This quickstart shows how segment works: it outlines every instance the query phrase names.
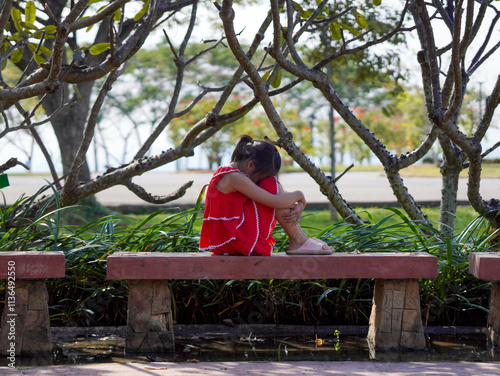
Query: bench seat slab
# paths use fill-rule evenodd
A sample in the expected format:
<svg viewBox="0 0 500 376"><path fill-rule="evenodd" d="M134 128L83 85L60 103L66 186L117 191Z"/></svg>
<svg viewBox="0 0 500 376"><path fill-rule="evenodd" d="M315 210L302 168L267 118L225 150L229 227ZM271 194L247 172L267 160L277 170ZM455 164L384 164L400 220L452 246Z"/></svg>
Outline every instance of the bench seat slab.
<svg viewBox="0 0 500 376"><path fill-rule="evenodd" d="M471 252L469 255L469 272L481 280L492 281L500 281L500 252Z"/></svg>
<svg viewBox="0 0 500 376"><path fill-rule="evenodd" d="M272 256L255 256L251 257L235 256L214 256L209 253L199 252L190 253L118 252L107 257L107 278L112 280L129 279L152 279L156 280L165 279L198 279L202 278L217 279L344 279L355 278L404 279L437 278L437 257L425 253L367 253L359 254L335 253L331 255L315 256L289 256L284 253L278 253Z"/></svg>
<svg viewBox="0 0 500 376"><path fill-rule="evenodd" d="M63 252L59 251L27 251L25 252L0 252L0 279L7 279L10 271L9 267L14 266L15 270L15 276L16 280L44 279L47 278L63 278L65 275L65 257Z"/></svg>

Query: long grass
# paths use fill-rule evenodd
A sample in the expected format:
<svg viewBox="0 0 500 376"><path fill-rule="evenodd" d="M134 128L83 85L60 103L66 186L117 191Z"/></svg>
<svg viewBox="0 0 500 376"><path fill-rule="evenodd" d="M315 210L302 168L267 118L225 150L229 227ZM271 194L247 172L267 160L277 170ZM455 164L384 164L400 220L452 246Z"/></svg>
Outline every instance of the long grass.
<svg viewBox="0 0 500 376"><path fill-rule="evenodd" d="M106 281L106 259L109 254L120 251L146 252L198 252L200 219L202 215L201 196L194 208L185 211L169 212L162 210L140 218L134 222L118 213L112 213L77 226L64 223L64 215L68 208L61 208L56 198L56 209L49 213L41 212L31 219L26 214L30 207L30 200L24 199L0 211L0 251L60 250L66 254L66 278L49 281L48 286L53 325L123 325L126 320L126 298L129 289L124 281ZM426 324L441 325L485 325L489 284L477 280L469 275L467 259L469 252L487 251L489 242L497 234L491 231L486 220L480 217L464 221L464 226L451 238L445 237L432 227L410 221L400 209L389 208L363 213L370 223L363 226L354 227L344 221L332 222L326 226L324 219L317 224L312 219L318 214L308 214L303 221L305 231L329 243L339 252L429 252L439 258L439 277L435 280L422 280L420 284L423 317ZM180 323L220 322L230 319L237 323L328 324L367 324L371 308L373 280L328 280L322 279L306 281L288 280L222 280L172 281L175 320ZM276 252L287 250L288 238L278 225L273 234L277 240Z"/></svg>

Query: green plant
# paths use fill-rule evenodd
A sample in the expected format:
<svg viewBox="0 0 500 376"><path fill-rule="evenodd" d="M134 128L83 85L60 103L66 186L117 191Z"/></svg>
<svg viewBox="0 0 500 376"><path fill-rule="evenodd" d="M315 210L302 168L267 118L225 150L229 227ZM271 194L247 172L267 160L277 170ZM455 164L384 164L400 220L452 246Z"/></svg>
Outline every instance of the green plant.
<svg viewBox="0 0 500 376"><path fill-rule="evenodd" d="M22 198L15 204L0 210L0 250L60 250L66 254L66 277L48 281L49 301L53 321L57 325L123 325L126 321L126 297L129 289L123 281L106 281L106 260L108 255L116 251L151 252L194 252L198 249L202 193L193 209L174 212L161 210L139 218L114 212L75 226L65 214L68 208L61 208L57 198L32 216L30 210L33 199ZM439 325L470 324L473 316L478 324L485 323L489 285L468 275L468 254L472 251L487 251L489 242L498 233L491 230L483 217L466 220L453 238L445 238L436 228L410 221L399 208L369 209L363 214L368 221L365 225L354 227L342 220L324 227L325 220L314 221L316 215L322 216L328 213L307 213L303 221L306 232L325 241L335 247L338 252L419 252L424 251L436 255L439 260L439 274L437 280L423 280L420 284L422 307L425 323ZM371 280L249 280L181 280L170 283L175 319L180 323L221 322L227 318L239 323L324 324L367 324L371 308L373 284ZM276 239L276 252L285 251L289 239L278 225L273 234ZM50 212L46 210L52 203L57 208Z"/></svg>

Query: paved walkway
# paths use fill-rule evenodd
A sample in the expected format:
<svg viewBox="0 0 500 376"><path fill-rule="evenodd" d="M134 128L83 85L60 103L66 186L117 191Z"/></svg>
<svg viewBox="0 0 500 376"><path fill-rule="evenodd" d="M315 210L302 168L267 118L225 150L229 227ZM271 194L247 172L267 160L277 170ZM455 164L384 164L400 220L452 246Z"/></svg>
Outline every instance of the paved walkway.
<svg viewBox="0 0 500 376"><path fill-rule="evenodd" d="M395 203L396 201L385 175L381 172L349 172L336 183L340 192L349 203L355 205L369 202L376 203ZM175 205L192 205L196 200L203 186L209 182L212 172L182 172L178 173L158 172L149 172L133 180L142 186L149 192L156 195L163 195L173 192L186 182L192 180L194 185L187 191L185 196L171 203ZM305 173L280 173L280 181L287 190L302 190L305 194L308 203L327 203L325 196L321 194L317 185L310 176ZM12 204L23 194L32 195L45 183L48 178L34 175L28 176L9 175L10 186L1 190L5 197L8 204ZM409 191L418 202L440 201L441 178L406 177L404 181ZM96 194L99 201L106 206L135 205L144 205L143 201L138 198L123 186L117 186ZM485 200L500 197L500 178L482 178L480 191ZM458 201L467 201L466 189L467 183L466 178L461 178L459 184ZM0 193L0 201L3 205L2 198Z"/></svg>
<svg viewBox="0 0 500 376"><path fill-rule="evenodd" d="M385 363L377 362L320 362L302 361L300 362L219 362L209 363L205 362L195 363L123 363L41 367L30 368L18 370L9 368L0 368L0 375L61 376L126 376L130 375L147 376L157 375L166 376L192 376L196 375L211 376L245 376L249 375L270 376L411 376L446 376L450 375L463 376L487 376L500 375L500 363L432 362Z"/></svg>

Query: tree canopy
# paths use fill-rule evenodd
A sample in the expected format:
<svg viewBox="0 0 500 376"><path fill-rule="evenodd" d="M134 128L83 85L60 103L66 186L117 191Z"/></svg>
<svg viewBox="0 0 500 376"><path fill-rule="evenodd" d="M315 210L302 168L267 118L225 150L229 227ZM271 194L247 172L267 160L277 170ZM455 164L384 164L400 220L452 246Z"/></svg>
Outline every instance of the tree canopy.
<svg viewBox="0 0 500 376"><path fill-rule="evenodd" d="M495 55L499 46L496 30L499 13L496 2L411 0L388 5L383 1L361 1L347 2L272 0L262 6L261 26L252 41L242 41L238 25L234 24L235 8L232 0L217 2L200 12L201 3L196 0L177 1L83 0L72 2L48 0L44 5L30 1L2 0L0 13L1 49L0 103L1 117L0 142L16 132L29 132L47 160L61 204L69 205L117 184L122 184L149 203L163 203L176 199L188 188L189 182L170 195L155 196L133 182L134 177L193 154L195 148L212 142L242 119L257 105L261 106L272 128L274 141L313 178L338 212L353 223L363 223L337 189L334 179L325 175L313 162L301 142L308 142L282 120L288 110L281 98L294 98L303 103L312 98L334 109L345 129L355 136L350 142L370 152L382 164L395 197L411 219L425 222L426 218L401 178L400 170L421 161L437 142L443 153L442 173L443 183L441 203L443 228L453 232L458 176L463 169L468 168L468 197L472 206L498 227L500 205L498 199L480 197L481 162L499 143L489 150L482 149L499 101L500 81L497 71L481 115L469 116L467 111L468 85L478 68ZM151 128L128 159L112 163L103 175L92 178L85 160L95 139L104 110L117 109L116 117L130 117L131 111L142 110L146 115L140 120ZM421 90L413 100L401 95L405 78L401 54L407 34L417 38L420 46L416 56L420 68ZM38 130L49 124L59 145L63 169L60 177ZM215 23L202 44L192 42L194 27L202 21L217 15L222 23ZM160 56L146 52L140 61L134 57L145 48L146 40L161 31L164 48ZM151 155L151 145L169 131L174 144L171 149ZM376 130L387 122L392 123L391 143ZM359 107L360 91L366 92L363 117L353 109ZM378 100L384 118L366 105ZM185 34L174 41L168 27L174 27ZM10 159L0 166L0 173L18 162ZM130 87L127 92L114 92L121 82ZM134 82L127 81L134 68ZM179 120L188 119L181 128Z"/></svg>

